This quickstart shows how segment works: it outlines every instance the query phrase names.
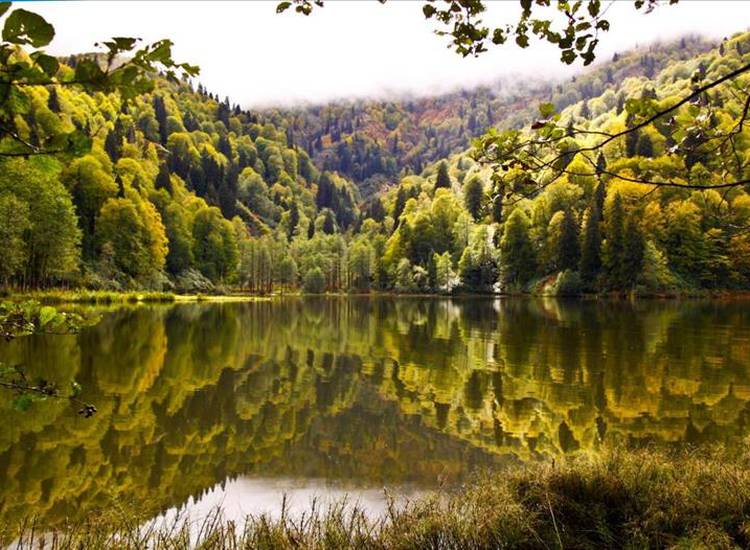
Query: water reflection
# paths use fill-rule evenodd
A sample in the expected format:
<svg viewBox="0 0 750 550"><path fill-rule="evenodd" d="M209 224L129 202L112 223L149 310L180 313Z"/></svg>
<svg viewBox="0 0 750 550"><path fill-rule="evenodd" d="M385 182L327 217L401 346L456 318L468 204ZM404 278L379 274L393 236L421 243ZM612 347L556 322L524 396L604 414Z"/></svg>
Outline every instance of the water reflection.
<svg viewBox="0 0 750 550"><path fill-rule="evenodd" d="M66 384L75 377L100 412L87 421L61 400L39 403L26 413L12 410L9 397L0 393L0 414L6 421L0 437L0 519L9 523L34 512L50 525L113 503L135 503L155 514L216 491L217 484L246 487L247 476L271 486L274 479L325 480L369 490L386 484L425 487L454 482L476 467L551 456L611 444L633 445L719 442L734 445L748 433L750 390L750 308L748 303L589 303L534 300L439 300L382 298L297 300L123 308L106 313L100 323L79 335L25 338L0 346L0 362L24 365L29 372Z"/></svg>

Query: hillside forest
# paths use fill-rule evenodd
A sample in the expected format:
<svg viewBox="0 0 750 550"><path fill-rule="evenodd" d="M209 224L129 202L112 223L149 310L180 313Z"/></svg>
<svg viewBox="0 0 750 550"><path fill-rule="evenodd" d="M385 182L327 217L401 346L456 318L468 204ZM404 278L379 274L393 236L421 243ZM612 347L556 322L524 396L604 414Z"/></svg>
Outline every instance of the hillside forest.
<svg viewBox="0 0 750 550"><path fill-rule="evenodd" d="M158 79L154 90L126 101L118 94L57 85L28 87L27 103L13 121L22 140L42 146L60 132L79 130L93 140L85 155L0 155L0 283L7 288L163 289L190 292L215 292L230 288L250 292L538 292L562 295L586 292L677 292L704 289L747 289L750 282L750 186L723 185L748 178L750 128L734 124L743 111L750 77L743 75L678 108L668 121L657 121L601 148L594 165L575 151L565 158L565 171L553 178L541 175L535 192L516 193L505 185L533 167L493 167L482 161L471 142L493 127L526 136L539 112L526 106L542 104L542 113L566 128L569 150L582 147L598 133L612 133L631 126L645 104L655 108L678 102L697 79L717 79L750 61L750 34L739 34L714 45L693 37L618 54L565 82L489 86L435 97L337 103L293 109L248 110L214 94L192 79ZM718 159L709 140L691 135L692 147L679 147L675 136L698 125L709 134L733 134L731 154ZM59 73L74 71L86 54L60 60ZM643 180L670 180L671 186L644 185ZM0 152L13 150L10 138L2 138Z"/></svg>

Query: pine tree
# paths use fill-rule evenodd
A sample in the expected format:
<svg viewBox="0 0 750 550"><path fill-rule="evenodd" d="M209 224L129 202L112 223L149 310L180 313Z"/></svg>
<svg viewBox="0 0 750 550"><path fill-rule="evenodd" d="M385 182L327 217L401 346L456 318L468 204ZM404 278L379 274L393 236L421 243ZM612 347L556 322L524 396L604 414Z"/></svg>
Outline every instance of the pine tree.
<svg viewBox="0 0 750 550"><path fill-rule="evenodd" d="M438 166L437 176L436 178L435 189L442 188L451 188L452 185L448 170L448 166L446 161L442 161Z"/></svg>
<svg viewBox="0 0 750 550"><path fill-rule="evenodd" d="M628 218L625 225L623 251L622 266L623 283L625 287L632 287L642 271L645 245L643 235L636 219L632 216Z"/></svg>
<svg viewBox="0 0 750 550"><path fill-rule="evenodd" d="M471 214L475 221L479 221L481 217L482 213L484 198L484 192L483 185L479 177L474 176L464 185L464 204L468 212Z"/></svg>
<svg viewBox="0 0 750 550"><path fill-rule="evenodd" d="M519 209L515 209L508 218L505 225L505 231L501 243L501 260L502 278L504 285L509 286L524 285L530 280L534 273L536 265L535 253L529 233L529 221L526 215Z"/></svg>
<svg viewBox="0 0 750 550"><path fill-rule="evenodd" d="M172 195L172 188L170 174L168 167L166 163L161 163L160 167L159 172L155 181L155 189L166 189Z"/></svg>
<svg viewBox="0 0 750 550"><path fill-rule="evenodd" d="M59 113L61 111L61 107L59 101L59 99L56 87L52 86L50 90L47 105L50 110L55 113Z"/></svg>
<svg viewBox="0 0 750 550"><path fill-rule="evenodd" d="M323 213L324 217L322 228L323 232L330 235L335 233L335 221L333 213L330 209L325 209Z"/></svg>
<svg viewBox="0 0 750 550"><path fill-rule="evenodd" d="M118 127L116 124L114 129L108 133L105 139L104 147L112 162L116 164L121 157L122 151L122 136L118 131Z"/></svg>
<svg viewBox="0 0 750 550"><path fill-rule="evenodd" d="M578 224L572 211L569 208L565 213L562 224L560 238L558 242L557 259L557 268L560 270L577 270L580 258L579 231Z"/></svg>
<svg viewBox="0 0 750 550"><path fill-rule="evenodd" d="M626 156L629 158L636 156L638 152L638 143L640 139L640 133L636 130L634 131L630 131L626 136Z"/></svg>
<svg viewBox="0 0 750 550"><path fill-rule="evenodd" d="M589 210L584 236L580 262L580 274L583 281L589 285L595 282L598 276L602 266L601 255L601 239L600 224L601 214L598 206L598 202L594 200Z"/></svg>
<svg viewBox="0 0 750 550"><path fill-rule="evenodd" d="M124 198L125 194L124 186L123 182L119 174L115 177L115 182L117 186L117 195L115 195L119 198Z"/></svg>
<svg viewBox="0 0 750 550"><path fill-rule="evenodd" d="M294 235L294 233L299 223L300 218L298 206L296 200L294 200L290 208L289 213L289 223L287 229L287 235L290 240Z"/></svg>
<svg viewBox="0 0 750 550"><path fill-rule="evenodd" d="M653 158L654 154L654 150L653 143L650 137L647 133L643 133L638 140L637 149L637 155L644 157Z"/></svg>
<svg viewBox="0 0 750 550"><path fill-rule="evenodd" d="M310 219L309 223L308 224L307 235L308 239L312 239L315 234L315 223L313 219Z"/></svg>
<svg viewBox="0 0 750 550"><path fill-rule="evenodd" d="M624 111L625 103L625 98L623 93L621 93L617 96L616 105L616 113L618 116Z"/></svg>
<svg viewBox="0 0 750 550"><path fill-rule="evenodd" d="M584 100L581 107L580 111L579 116L585 119L589 119L591 117L591 113L588 105L588 101Z"/></svg>
<svg viewBox="0 0 750 550"><path fill-rule="evenodd" d="M156 119L158 123L159 129L160 142L162 145L166 145L168 136L167 119L167 113L163 97L155 94L152 102Z"/></svg>
<svg viewBox="0 0 750 550"><path fill-rule="evenodd" d="M606 221L607 252L606 259L606 266L608 274L608 280L611 286L615 288L621 288L627 283L623 267L624 251L624 211L621 197L619 193L615 195L610 212Z"/></svg>

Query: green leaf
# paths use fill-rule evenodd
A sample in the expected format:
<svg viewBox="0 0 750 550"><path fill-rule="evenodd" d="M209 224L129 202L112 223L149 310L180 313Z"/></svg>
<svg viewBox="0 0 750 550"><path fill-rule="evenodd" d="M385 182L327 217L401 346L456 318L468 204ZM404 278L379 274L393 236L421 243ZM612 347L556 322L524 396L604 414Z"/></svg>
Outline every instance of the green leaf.
<svg viewBox="0 0 750 550"><path fill-rule="evenodd" d="M44 54L40 54L35 57L35 61L38 66L43 70L45 74L51 78L55 76L59 68L59 63L55 57L48 55Z"/></svg>
<svg viewBox="0 0 750 550"><path fill-rule="evenodd" d="M2 33L3 40L16 44L23 45L27 44L37 48L45 46L50 43L55 34L54 27L43 18L37 14L23 9L16 9L10 14L6 20Z"/></svg>
<svg viewBox="0 0 750 550"><path fill-rule="evenodd" d="M434 16L436 12L437 11L435 7L429 4L425 4L422 9L424 16L429 19L430 18Z"/></svg>
<svg viewBox="0 0 750 550"><path fill-rule="evenodd" d="M289 1L283 1L285 2L281 2L277 5L276 12L277 13L281 13L285 11L291 6L291 2Z"/></svg>
<svg viewBox="0 0 750 550"><path fill-rule="evenodd" d="M39 315L39 327L43 328L50 323L56 319L58 314L56 308L49 306L44 306L40 308Z"/></svg>
<svg viewBox="0 0 750 550"><path fill-rule="evenodd" d="M539 110L542 117L547 118L551 117L555 110L554 106L551 102L547 102L539 105Z"/></svg>
<svg viewBox="0 0 750 550"><path fill-rule="evenodd" d="M7 11L10 7L11 6L11 2L0 2L0 17L2 17Z"/></svg>

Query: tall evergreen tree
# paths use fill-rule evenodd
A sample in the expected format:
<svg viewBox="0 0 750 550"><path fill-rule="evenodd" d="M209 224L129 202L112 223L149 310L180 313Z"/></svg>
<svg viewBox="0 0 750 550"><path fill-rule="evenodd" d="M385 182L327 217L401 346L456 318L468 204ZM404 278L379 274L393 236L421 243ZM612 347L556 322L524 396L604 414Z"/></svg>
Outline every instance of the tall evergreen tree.
<svg viewBox="0 0 750 550"><path fill-rule="evenodd" d="M115 165L121 157L122 151L122 136L118 131L117 124L113 130L109 131L105 139L104 148L112 161Z"/></svg>
<svg viewBox="0 0 750 550"><path fill-rule="evenodd" d="M435 185L435 189L440 188L451 188L451 181L448 170L448 165L446 161L439 162Z"/></svg>
<svg viewBox="0 0 750 550"><path fill-rule="evenodd" d="M568 208L565 212L562 224L560 238L558 242L557 259L556 263L559 270L577 270L578 268L580 257L579 232L578 223L572 211Z"/></svg>
<svg viewBox="0 0 750 550"><path fill-rule="evenodd" d="M623 284L623 288L632 287L635 283L641 273L643 266L645 244L643 235L638 223L634 216L630 216L625 224L622 265Z"/></svg>
<svg viewBox="0 0 750 550"><path fill-rule="evenodd" d="M59 113L61 111L61 107L59 101L58 93L56 87L52 86L50 90L47 105L50 110L55 113Z"/></svg>
<svg viewBox="0 0 750 550"><path fill-rule="evenodd" d="M506 222L504 235L501 241L501 261L502 280L505 286L524 286L533 276L536 266L536 260L535 253L529 232L529 221L526 215L518 208L511 213Z"/></svg>
<svg viewBox="0 0 750 550"><path fill-rule="evenodd" d="M639 137L637 145L637 155L643 157L654 158L654 150L653 143L651 138L648 134L644 133Z"/></svg>
<svg viewBox="0 0 750 550"><path fill-rule="evenodd" d="M464 186L464 204L468 212L471 214L475 221L479 221L481 217L482 213L484 198L484 192L483 185L478 176L473 176Z"/></svg>
<svg viewBox="0 0 750 550"><path fill-rule="evenodd" d="M619 192L614 198L611 209L606 220L606 232L607 244L606 265L609 285L616 288L622 288L627 282L623 263L624 255L624 210Z"/></svg>
<svg viewBox="0 0 750 550"><path fill-rule="evenodd" d="M294 233L299 223L300 218L298 206L296 200L293 200L291 206L289 210L289 223L287 229L287 236L290 240L294 235Z"/></svg>
<svg viewBox="0 0 750 550"><path fill-rule="evenodd" d="M585 229L579 269L582 280L589 285L595 282L600 272L602 266L601 255L601 242L600 219L601 217L597 201L593 201L592 205L589 210L588 217Z"/></svg>
<svg viewBox="0 0 750 550"><path fill-rule="evenodd" d="M172 195L172 189L169 169L166 162L161 163L159 168L159 172L155 181L155 189L166 189Z"/></svg>
<svg viewBox="0 0 750 550"><path fill-rule="evenodd" d="M162 145L166 145L168 136L167 115L166 107L163 98L159 95L154 95L152 102L156 119L159 127L159 137Z"/></svg>

